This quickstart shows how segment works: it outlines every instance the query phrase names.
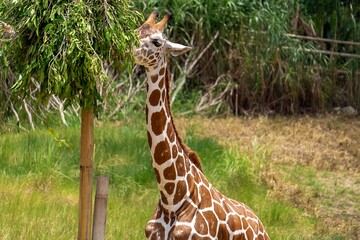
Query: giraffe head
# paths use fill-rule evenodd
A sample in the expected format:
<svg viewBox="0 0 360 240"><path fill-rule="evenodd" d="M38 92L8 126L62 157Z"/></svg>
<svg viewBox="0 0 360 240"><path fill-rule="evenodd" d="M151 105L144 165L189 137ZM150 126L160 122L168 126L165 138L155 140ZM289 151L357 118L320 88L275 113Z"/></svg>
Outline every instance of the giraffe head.
<svg viewBox="0 0 360 240"><path fill-rule="evenodd" d="M163 33L167 22L171 16L168 12L162 20L156 23L156 19L160 13L155 10L143 24L142 26L137 29L140 45L134 49L134 54L135 62L140 65L147 67L153 66L157 66L160 60L164 58L167 53L177 56L189 51L192 47L185 46L180 44L174 43L166 39L165 35Z"/></svg>

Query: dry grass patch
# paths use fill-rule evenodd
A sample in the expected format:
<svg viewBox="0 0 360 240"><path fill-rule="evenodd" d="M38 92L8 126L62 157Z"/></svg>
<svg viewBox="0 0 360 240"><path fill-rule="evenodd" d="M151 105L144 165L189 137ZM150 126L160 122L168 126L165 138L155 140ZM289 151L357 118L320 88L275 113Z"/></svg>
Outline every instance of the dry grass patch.
<svg viewBox="0 0 360 240"><path fill-rule="evenodd" d="M255 119L233 118L204 120L204 118L198 117L191 120L181 119L181 121L185 123L180 125L188 125L195 124L199 130L199 134L213 137L225 144L234 144L239 147L243 151L248 152L252 152L254 144L265 146L271 150L271 159L274 163L289 164L294 164L313 167L317 169L326 170L350 171L356 173L360 172L360 122L358 118L349 119L329 116L320 118L303 117L299 118L284 118L280 117L270 118L261 117Z"/></svg>
<svg viewBox="0 0 360 240"><path fill-rule="evenodd" d="M198 135L212 137L216 139L225 146L234 147L249 155L267 155L262 157L266 161L261 164L254 163L254 167L259 168L259 177L272 189L270 194L276 198L285 200L290 203L305 210L306 214L317 219L314 230L320 238L325 233L332 238L347 239L360 239L360 123L359 118L344 118L333 116L326 116L317 118L307 117L293 117L289 118L281 117L269 118L261 117L252 119L246 118L220 118L208 119L201 117L195 117L190 120L183 118L178 121L179 131L184 135L186 129L196 129Z"/></svg>

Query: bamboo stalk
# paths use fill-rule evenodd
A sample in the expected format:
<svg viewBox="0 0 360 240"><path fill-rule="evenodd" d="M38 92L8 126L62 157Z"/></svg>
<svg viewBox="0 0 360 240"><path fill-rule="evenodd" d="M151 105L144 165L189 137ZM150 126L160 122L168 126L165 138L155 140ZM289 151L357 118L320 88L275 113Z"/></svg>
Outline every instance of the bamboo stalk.
<svg viewBox="0 0 360 240"><path fill-rule="evenodd" d="M310 40L314 40L323 42L336 43L348 45L360 46L360 42L346 41L341 40L331 39L316 37L305 36L293 34L284 34L287 36L293 38L303 39Z"/></svg>
<svg viewBox="0 0 360 240"><path fill-rule="evenodd" d="M314 49L302 48L304 49L300 49L305 52L312 53L322 54L336 56L346 57L353 58L360 58L360 55L358 54L347 53L337 52L328 51L322 50L318 50ZM290 47L285 46L281 48L288 50L291 49Z"/></svg>
<svg viewBox="0 0 360 240"><path fill-rule="evenodd" d="M105 239L106 217L106 213L108 197L109 187L109 178L106 176L100 176L97 180L96 193L95 202L94 213L93 228L92 239L95 240L103 240Z"/></svg>
<svg viewBox="0 0 360 240"><path fill-rule="evenodd" d="M318 37L307 36L294 34L284 34L284 35L292 38L296 38L301 39L318 41L322 42L337 43L347 45L360 46L360 42L348 41L333 39L324 38ZM249 30L250 32L263 34L267 34L267 32L265 31L261 31Z"/></svg>
<svg viewBox="0 0 360 240"><path fill-rule="evenodd" d="M91 235L92 195L92 172L93 160L94 138L94 115L92 107L91 109L82 109L81 116L81 144L80 167L80 188L79 207L78 236L78 240L91 240Z"/></svg>

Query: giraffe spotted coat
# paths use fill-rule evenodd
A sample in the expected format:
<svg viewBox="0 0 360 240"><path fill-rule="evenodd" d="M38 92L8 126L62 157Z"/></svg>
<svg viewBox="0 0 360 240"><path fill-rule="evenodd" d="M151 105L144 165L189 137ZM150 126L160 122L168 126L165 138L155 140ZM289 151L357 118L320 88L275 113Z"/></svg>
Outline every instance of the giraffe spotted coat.
<svg viewBox="0 0 360 240"><path fill-rule="evenodd" d="M160 194L160 199L153 215L146 227L146 239L153 239L232 239L270 239L262 223L252 210L244 204L226 197L211 185L203 173L199 159L196 154L183 144L176 130L169 107L169 79L168 64L166 58L167 53L177 56L191 49L185 46L168 41L162 33L169 17L168 13L159 23L155 22L159 12L154 11L141 27L137 29L139 36L140 44L138 48L134 49L135 62L146 67L147 79L146 121L149 147L151 151L152 161Z"/></svg>

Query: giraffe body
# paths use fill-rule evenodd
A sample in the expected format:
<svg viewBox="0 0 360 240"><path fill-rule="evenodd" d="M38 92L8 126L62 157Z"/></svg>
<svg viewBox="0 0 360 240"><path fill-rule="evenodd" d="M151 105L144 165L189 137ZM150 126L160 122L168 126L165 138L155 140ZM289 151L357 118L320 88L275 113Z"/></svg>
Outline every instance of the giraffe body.
<svg viewBox="0 0 360 240"><path fill-rule="evenodd" d="M139 48L133 50L136 63L145 66L147 74L146 120L148 140L158 187L160 191L160 199L156 209L151 219L148 223L145 231L147 239L175 239L217 239L221 240L230 239L270 239L262 223L248 206L226 197L211 185L203 173L199 159L196 154L183 144L177 133L170 110L169 97L169 82L168 64L166 58L167 53L177 56L191 49L180 44L173 43L165 39L162 33L169 15L165 16L159 23L154 22L159 13L153 12L145 23L138 29L140 44Z"/></svg>

